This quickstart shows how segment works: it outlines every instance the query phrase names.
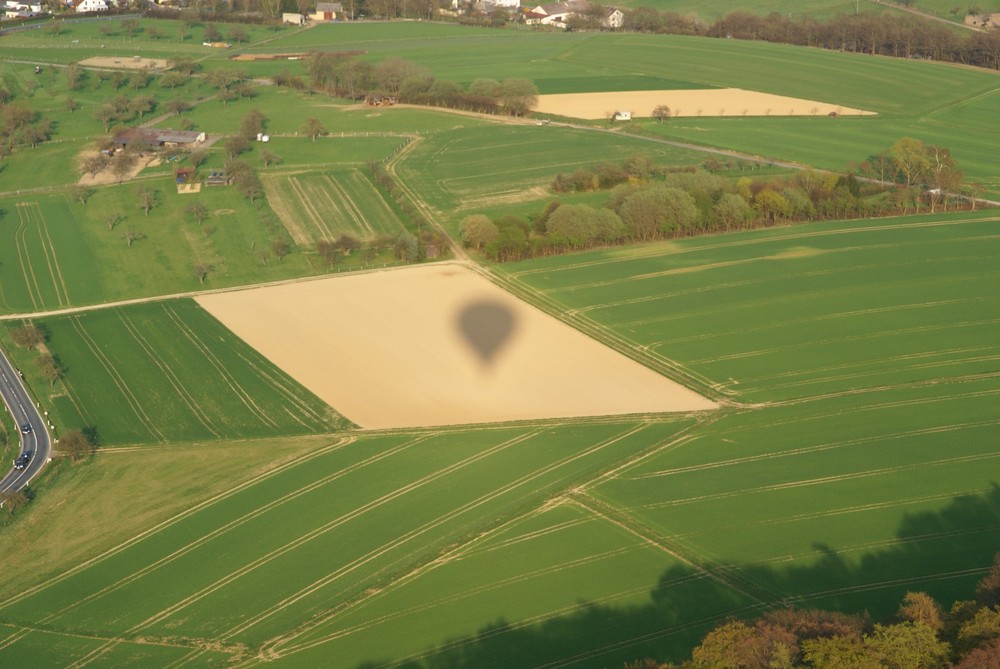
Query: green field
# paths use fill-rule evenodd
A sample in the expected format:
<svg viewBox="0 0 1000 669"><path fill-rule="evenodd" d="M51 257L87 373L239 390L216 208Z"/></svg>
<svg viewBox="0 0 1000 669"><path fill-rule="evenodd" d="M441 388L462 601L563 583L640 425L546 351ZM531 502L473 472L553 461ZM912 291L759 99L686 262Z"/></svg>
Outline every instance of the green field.
<svg viewBox="0 0 1000 669"><path fill-rule="evenodd" d="M47 344L58 356L67 373L49 395L57 425L96 429L99 442L106 445L225 439L324 432L347 425L330 408L256 353L191 301L173 301L104 310L41 320L40 325L50 334Z"/></svg>
<svg viewBox="0 0 1000 669"><path fill-rule="evenodd" d="M662 553L615 523L569 500L553 504L552 495L591 480L617 463L670 446L692 421L665 421L530 425L488 429L407 433L344 439L323 445L214 497L205 498L139 537L107 548L101 557L65 571L51 570L36 587L7 594L0 615L13 626L35 620L49 630L84 629L104 640L97 653L113 652L121 645L114 639L165 635L191 648L186 660L200 659L209 638L214 648L240 654L244 643L298 666L311 666L317 649L348 667L389 652L396 658L457 633L469 633L504 612L513 619L555 619L576 607L583 590L613 606L642 605L665 562ZM720 616L739 606L739 596L704 604L703 612ZM675 595L699 593L698 579L679 579ZM4 661L20 649L16 642L0 648ZM448 632L432 624L445 620L458 624ZM625 560L632 567L626 580L617 576ZM466 575L460 581L449 577L454 565ZM498 576L483 582L480 568ZM142 456L122 454L123 463Z"/></svg>
<svg viewBox="0 0 1000 669"><path fill-rule="evenodd" d="M704 159L704 154L659 143L608 133L590 133L584 130L547 126L519 125L482 128L457 128L447 133L439 133L415 144L398 167L398 175L422 200L434 207L437 215L456 227L461 218L488 208L510 204L534 202L539 209L553 198L548 187L555 175L610 162L619 162L636 155L644 155L662 165L694 165Z"/></svg>
<svg viewBox="0 0 1000 669"><path fill-rule="evenodd" d="M467 28L431 22L361 22L295 30L246 26L250 42L225 51L200 45L205 25L143 20L132 38L116 22L69 24L64 32L6 34L0 46L2 85L19 101L54 121L51 141L15 149L0 162L0 315L4 342L57 431L79 426L96 433L100 448L83 464L56 458L33 484L36 499L0 530L0 547L10 566L0 577L0 666L250 666L447 669L494 667L618 667L639 658L682 659L705 631L726 619L790 605L892 616L905 591L927 591L948 607L984 574L1000 544L997 432L1000 421L1000 220L994 210L808 224L605 249L482 268L504 287L596 339L721 403L715 412L361 432L188 300L180 298L54 314L62 309L296 279L328 271L314 253L318 240L399 234L405 220L365 167L382 161L419 214L453 234L468 214L533 213L556 197L548 188L555 175L643 154L661 165L698 165L712 155L673 140L842 171L906 135L949 148L981 193L1000 200L997 146L1000 86L995 72L770 44L641 34ZM413 107L375 108L274 86L258 86L252 96L222 100L200 75L172 90L154 78L145 89L159 105L141 121L172 129L186 123L217 137L235 133L248 111L260 111L271 139L240 156L259 171L265 195L252 201L234 187L177 194L172 171L183 159L151 165L124 184L97 186L80 201L78 159L106 130L94 114L109 97L140 92L90 73L77 91L69 91L61 68L91 55L192 56L210 69L244 70L250 78L305 71L303 61L234 62L234 54L313 51L358 51L373 64L393 55L425 65L434 76L467 85L478 78L533 78L542 93L733 86L876 111L866 118L690 118L542 125ZM43 327L65 375L49 385L28 351L7 346L9 330L27 319ZM841 0L769 4L776 11L827 15L852 8ZM661 0L660 8L718 14L728 3ZM211 144L201 170L221 169L229 159L224 140ZM179 117L163 114L173 97L197 102ZM599 206L607 193L578 193L559 198ZM313 142L302 130L313 117L329 132ZM156 195L148 213L140 206L140 187ZM946 15L951 8L929 0L921 8ZM291 245L287 257L275 258L275 241ZM371 269L356 253L343 266Z"/></svg>
<svg viewBox="0 0 1000 669"><path fill-rule="evenodd" d="M165 639L187 650L179 665L206 663L206 649L279 666L313 667L336 658L339 666L482 667L495 665L608 667L641 657L681 658L706 629L727 618L787 605L892 614L906 590L925 590L946 605L984 574L1000 541L995 435L1000 422L1000 298L995 291L998 217L992 211L860 222L813 224L569 255L496 267L501 283L595 336L725 402L724 409L697 417L595 420L364 434L280 443L270 470L253 469L265 461L252 443L242 444L241 474L187 489L167 510L138 507L144 520L128 535L129 519L110 538L84 541L40 575L20 574L1 590L0 622L12 629L11 643L0 645L0 661L23 656L21 631L37 626L58 638L82 630L100 643L64 653L110 659L126 639ZM160 487L181 479L190 451L180 446L173 461L160 449L128 449L68 474L66 495L104 480L92 503L104 507L139 483L127 475L148 455L164 472ZM116 328L122 355L140 313L177 309L168 303L136 313L110 310L97 338ZM74 319L51 320L54 346ZM65 537L42 537L38 550L50 555ZM30 513L52 514L43 498ZM90 333L94 313L80 319Z"/></svg>
<svg viewBox="0 0 1000 669"><path fill-rule="evenodd" d="M334 240L345 234L360 240L369 240L379 236L397 236L404 228L397 213L363 170L355 169L316 173L276 174L264 181L269 201L289 233L299 246L305 246L321 240Z"/></svg>

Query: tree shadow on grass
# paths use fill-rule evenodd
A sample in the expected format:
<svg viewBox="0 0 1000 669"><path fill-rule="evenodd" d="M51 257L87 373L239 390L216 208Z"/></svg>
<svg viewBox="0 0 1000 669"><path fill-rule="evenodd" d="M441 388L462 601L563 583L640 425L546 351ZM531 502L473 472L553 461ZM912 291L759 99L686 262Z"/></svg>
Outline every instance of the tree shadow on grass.
<svg viewBox="0 0 1000 669"><path fill-rule="evenodd" d="M365 662L357 669L369 669L389 665L411 669L504 669L528 667L620 667L639 658L682 661L707 631L730 616L754 617L766 607L722 582L687 567L673 567L662 574L647 604L623 608L582 602L573 613L536 624L522 624L498 620L484 626L476 635L450 640L427 652L422 658L399 665L389 661ZM954 599L971 599L975 583L988 569L1000 546L1000 487L995 482L986 494L959 496L941 511L907 514L900 525L895 543L885 549L872 551L858 559L848 560L830 548L818 544L822 557L808 566L781 568L749 564L738 569L739 583L749 585L748 591L782 593L786 598L767 603L777 608L784 605L859 613L870 611L876 619L893 614L906 591L925 591L947 607Z"/></svg>

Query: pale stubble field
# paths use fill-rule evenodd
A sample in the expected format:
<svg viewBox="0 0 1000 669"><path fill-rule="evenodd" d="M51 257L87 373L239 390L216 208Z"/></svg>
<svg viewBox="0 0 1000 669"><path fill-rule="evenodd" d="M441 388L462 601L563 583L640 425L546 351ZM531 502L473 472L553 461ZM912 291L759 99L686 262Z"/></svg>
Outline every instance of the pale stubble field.
<svg viewBox="0 0 1000 669"><path fill-rule="evenodd" d="M365 428L395 428L569 417L712 410L717 404L635 362L509 294L466 266L448 263L340 277L198 297L199 303L249 344L353 422Z"/></svg>

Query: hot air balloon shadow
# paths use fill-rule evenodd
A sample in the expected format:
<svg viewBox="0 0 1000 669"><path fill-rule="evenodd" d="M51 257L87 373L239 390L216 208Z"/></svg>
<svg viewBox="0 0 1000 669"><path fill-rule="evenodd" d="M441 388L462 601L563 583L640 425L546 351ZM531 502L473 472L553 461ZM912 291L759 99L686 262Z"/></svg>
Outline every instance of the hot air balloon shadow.
<svg viewBox="0 0 1000 669"><path fill-rule="evenodd" d="M516 318L511 309L498 301L482 300L465 305L459 312L457 318L457 326L463 339L477 357L484 368L490 368L494 366L500 353L509 342L516 328Z"/></svg>

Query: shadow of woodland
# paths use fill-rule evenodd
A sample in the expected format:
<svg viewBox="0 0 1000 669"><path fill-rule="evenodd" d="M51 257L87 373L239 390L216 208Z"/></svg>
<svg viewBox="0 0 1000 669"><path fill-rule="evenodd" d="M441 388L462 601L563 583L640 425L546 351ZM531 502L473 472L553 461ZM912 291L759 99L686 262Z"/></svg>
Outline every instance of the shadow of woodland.
<svg viewBox="0 0 1000 669"><path fill-rule="evenodd" d="M662 662L686 659L705 633L720 623L719 612L739 611L741 616L754 617L764 609L747 607L747 601L714 579L699 578L688 567L674 567L663 573L644 605L618 608L582 602L574 613L525 627L498 620L483 627L475 636L453 639L428 652L422 659L399 665L390 660L363 662L357 669L395 666L407 669L501 669L536 667L621 667L627 662L649 657ZM1000 485L994 483L986 494L955 497L943 510L906 515L900 525L896 542L884 550L869 552L859 559L846 559L820 543L821 558L810 565L785 568L751 565L740 570L746 579L771 591L790 594L789 604L795 605L794 593L821 593L799 603L799 608L819 608L857 614L868 610L877 619L893 615L906 591L924 591L939 601L946 610L955 599L972 599L975 584L988 569L1000 547ZM958 574L952 578L908 582L907 576L919 577L931 564L939 574Z"/></svg>

